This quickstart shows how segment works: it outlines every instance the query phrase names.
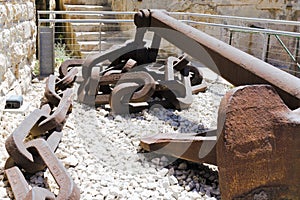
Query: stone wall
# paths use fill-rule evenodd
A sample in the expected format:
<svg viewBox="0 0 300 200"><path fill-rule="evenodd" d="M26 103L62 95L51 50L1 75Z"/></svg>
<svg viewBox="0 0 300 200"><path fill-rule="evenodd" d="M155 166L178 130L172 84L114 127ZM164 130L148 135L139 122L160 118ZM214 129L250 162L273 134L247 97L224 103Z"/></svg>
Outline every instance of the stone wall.
<svg viewBox="0 0 300 200"><path fill-rule="evenodd" d="M9 94L25 94L31 81L31 72L35 63L36 39L36 19L35 15L36 11L35 6L35 2L31 0L11 0L13 1L0 0L0 97L3 97Z"/></svg>
<svg viewBox="0 0 300 200"><path fill-rule="evenodd" d="M141 9L165 9L168 11L174 11L191 12L212 14L251 17L269 18L278 19L297 20L297 12L296 12L299 8L300 0L189 0L191 1L183 0L165 0L161 1L153 0L110 0L113 10L118 11L137 11Z"/></svg>

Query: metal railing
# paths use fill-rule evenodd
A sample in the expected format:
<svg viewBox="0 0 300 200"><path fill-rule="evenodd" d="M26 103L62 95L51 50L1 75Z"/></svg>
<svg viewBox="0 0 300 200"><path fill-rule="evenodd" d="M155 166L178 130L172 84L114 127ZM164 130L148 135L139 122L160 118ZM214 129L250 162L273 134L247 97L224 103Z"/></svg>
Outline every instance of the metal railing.
<svg viewBox="0 0 300 200"><path fill-rule="evenodd" d="M293 21L242 17L193 13L169 12L171 16L227 43L269 63L295 75L300 77L300 54L299 56L300 25L300 21ZM94 11L93 11L38 11L38 26L47 26L55 28L55 42L66 43L66 54L73 58L83 57L87 54L96 53L106 50L112 46L124 43L127 40L133 39L135 28L133 21L133 16L135 12ZM164 47L161 53L164 55L181 52L177 48L163 40ZM89 24L94 28L86 28L88 34L80 31L80 26L84 26L88 27ZM94 47L95 43L99 43Z"/></svg>

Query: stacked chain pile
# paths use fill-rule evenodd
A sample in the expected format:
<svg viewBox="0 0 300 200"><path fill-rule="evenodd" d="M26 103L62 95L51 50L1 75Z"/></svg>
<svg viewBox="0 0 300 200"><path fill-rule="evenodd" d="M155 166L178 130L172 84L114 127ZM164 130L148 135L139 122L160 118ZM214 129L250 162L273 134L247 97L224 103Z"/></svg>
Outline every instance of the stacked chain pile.
<svg viewBox="0 0 300 200"><path fill-rule="evenodd" d="M65 77L61 79L54 75L50 75L47 81L44 97L42 99L40 109L36 109L28 115L6 140L5 146L9 156L5 164L5 173L16 200L41 200L45 199L76 200L80 199L80 191L68 173L66 169L54 153L57 148L62 137L62 130L68 116L72 112L73 90L72 88L77 70L73 69L67 73ZM34 174L34 173L45 170L47 167L59 187L59 193L55 194L45 188L39 187L30 187L25 178L24 173Z"/></svg>
<svg viewBox="0 0 300 200"><path fill-rule="evenodd" d="M156 104L159 104L166 108L184 109L189 108L193 101L192 95L205 91L207 86L204 82L202 73L197 67L190 65L186 55L175 57L171 56L167 58L165 62L143 61L135 54L133 55L130 54L113 61L110 65L101 71L100 66L94 66L90 69L82 66L82 77L78 76L76 80L81 86L78 93L79 101L89 104L98 106L106 104L109 104L112 112L116 114L123 114L128 112L137 112ZM60 68L60 76L63 77L67 74L68 70L85 65L85 63L97 63L91 58L87 60L71 60L64 62ZM134 105L134 103L145 103L141 105ZM145 57L145 55L138 55L141 57ZM86 90L85 93L80 91Z"/></svg>

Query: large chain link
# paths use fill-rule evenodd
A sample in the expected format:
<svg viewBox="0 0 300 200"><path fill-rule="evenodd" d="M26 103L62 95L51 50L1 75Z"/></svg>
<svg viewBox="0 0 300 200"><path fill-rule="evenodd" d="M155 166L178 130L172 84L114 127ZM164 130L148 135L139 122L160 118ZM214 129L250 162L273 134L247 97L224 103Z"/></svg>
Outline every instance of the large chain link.
<svg viewBox="0 0 300 200"><path fill-rule="evenodd" d="M66 73L62 79L54 75L50 75L47 80L44 96L41 103L41 108L35 110L29 114L7 139L5 145L7 151L10 156L5 163L5 173L11 187L16 200L43 200L48 199L67 200L76 200L80 199L80 191L59 159L55 156L55 152L62 137L62 130L68 116L72 110L72 104L74 92L72 88L77 71L75 68ZM47 167L59 187L59 191L57 195L44 188L36 187L30 188L22 172L33 173L47 169Z"/></svg>

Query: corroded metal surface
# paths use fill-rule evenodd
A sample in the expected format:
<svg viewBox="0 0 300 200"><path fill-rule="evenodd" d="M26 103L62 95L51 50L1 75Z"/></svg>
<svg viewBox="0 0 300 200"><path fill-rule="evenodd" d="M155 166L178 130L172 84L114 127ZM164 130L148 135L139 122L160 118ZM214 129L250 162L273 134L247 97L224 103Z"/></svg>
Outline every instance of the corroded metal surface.
<svg viewBox="0 0 300 200"><path fill-rule="evenodd" d="M76 200L80 199L80 193L79 189L74 182L62 164L55 155L52 150L44 139L34 139L36 140L32 140L27 143L29 149L30 148L35 148L42 159L45 163L50 172L58 185L60 189L58 194L57 195L56 199L59 200L65 200L67 199L72 200Z"/></svg>
<svg viewBox="0 0 300 200"><path fill-rule="evenodd" d="M63 92L63 95L57 107L53 113L46 118L46 119L35 125L31 131L32 136L38 136L42 133L44 134L51 130L55 129L55 131L61 131L65 121L67 115L71 107L73 96L73 89L69 88Z"/></svg>
<svg viewBox="0 0 300 200"><path fill-rule="evenodd" d="M29 147L27 143L22 144L18 144L19 148L15 149L15 151L11 151L12 148L15 148L16 144L8 140L7 141L7 150L11 157L7 159L6 163L5 164L5 169L8 169L12 167L17 165L22 167L25 170L30 173L34 173L41 170L43 170L47 167L43 161L40 156L33 151L29 151L27 147ZM62 133L60 132L54 132L48 137L47 142L51 150L54 152L58 146L60 141L62 137ZM28 158L24 156L25 154L28 150L33 158L33 160L29 160ZM23 147L27 148L26 149L26 152L24 151Z"/></svg>
<svg viewBox="0 0 300 200"><path fill-rule="evenodd" d="M217 144L217 163L219 168L220 186L222 199L253 199L263 191L268 199L298 199L300 196L300 159L299 155L300 147L300 109L293 111L288 108L273 88L265 85L250 86L238 87L228 92L222 100L220 107L218 119L218 124L219 138Z"/></svg>
<svg viewBox="0 0 300 200"><path fill-rule="evenodd" d="M51 75L47 78L46 83L46 85L44 95L46 100L47 101L42 103L51 103L51 105L56 106L58 105L61 99L61 98L60 94L57 93L56 86L56 82L57 78L55 75Z"/></svg>
<svg viewBox="0 0 300 200"><path fill-rule="evenodd" d="M63 62L59 68L60 79L61 78L66 77L68 73L68 71L69 71L73 68L82 66L82 64L86 61L82 59L69 59L71 60L67 60Z"/></svg>
<svg viewBox="0 0 300 200"><path fill-rule="evenodd" d="M55 199L55 195L51 192L50 191L43 188L35 187L34 186L31 190L25 178L18 167L13 167L9 169L4 170L7 177L13 192L16 200L53 200Z"/></svg>
<svg viewBox="0 0 300 200"><path fill-rule="evenodd" d="M40 109L36 109L28 115L6 140L5 147L10 157L6 161L4 169L16 200L44 200L57 199L64 200L68 199L76 200L80 200L80 193L79 189L74 183L67 171L55 155L54 153L60 142L62 137L62 129L67 118L71 111L71 107L73 96L73 92L72 85L78 69L72 69L67 72L66 76L61 79L53 75L48 78L45 90L45 98ZM30 188L27 183L22 173L27 173L26 177L42 171L48 168L60 188L59 192L56 196L51 191L44 188L36 187Z"/></svg>
<svg viewBox="0 0 300 200"><path fill-rule="evenodd" d="M127 83L123 83L116 86L112 92L110 96L110 105L112 112L113 113L118 114L129 113L129 105L130 99L132 96L135 90L137 90L140 86L139 84L132 82L128 83L127 81Z"/></svg>
<svg viewBox="0 0 300 200"><path fill-rule="evenodd" d="M134 91L130 100L132 102L142 102L147 100L151 97L155 90L155 81L152 76L145 72L141 71L137 72L125 73L122 77L118 82L118 84L129 82L137 83L140 87L143 87L140 90L136 91Z"/></svg>
<svg viewBox="0 0 300 200"><path fill-rule="evenodd" d="M137 62L135 60L131 59L129 59L126 63L122 69L122 72L127 72L131 70L132 69L137 66Z"/></svg>
<svg viewBox="0 0 300 200"><path fill-rule="evenodd" d="M203 136L203 132L202 134L193 133L195 134L178 134L174 133L170 134L158 134L151 136L146 137L141 139L140 146L144 149L150 152L153 152L170 155L183 159L199 163L208 163L216 165L217 161L216 150L215 146L217 138L214 131L214 133L206 134L212 136ZM206 155L202 156L197 153L201 151ZM214 147L209 149L204 146L209 146Z"/></svg>
<svg viewBox="0 0 300 200"><path fill-rule="evenodd" d="M25 200L23 199L27 196L26 195L30 190L29 186L23 175L18 167L11 167L13 168L6 169L5 172L7 178L10 183L10 185L14 194L15 199L18 200Z"/></svg>
<svg viewBox="0 0 300 200"><path fill-rule="evenodd" d="M144 28L148 27L149 31L153 30L156 34L170 42L194 58L200 60L205 65L220 75L231 83L236 86L254 84L268 84L273 86L287 105L292 109L300 108L300 79L289 74L248 54L202 32L171 17L165 12L157 10L143 10L136 14L134 18L136 26ZM173 31L171 36L169 30Z"/></svg>
<svg viewBox="0 0 300 200"><path fill-rule="evenodd" d="M32 128L41 118L42 117L47 117L50 112L50 108L47 104L40 109L37 109L32 112L14 131L8 138L6 141L5 146L9 154L13 159L16 163L21 164L24 162L24 159L28 161L29 162L34 162L33 157L29 151L26 148L23 142L26 137L29 133ZM30 168L30 166L27 167Z"/></svg>
<svg viewBox="0 0 300 200"><path fill-rule="evenodd" d="M192 103L193 99L192 95L192 91L191 84L189 76L189 69L187 66L188 62L186 60L184 56L179 58L173 57L169 57L167 63L165 67L165 79L164 86L165 86L170 90L162 92L162 95L174 105L176 109L185 109L189 107ZM180 71L182 82L178 81L172 81L175 79L174 76L174 70L177 65L177 70L181 70ZM180 87L181 83L184 87Z"/></svg>
<svg viewBox="0 0 300 200"><path fill-rule="evenodd" d="M64 77L59 80L56 84L59 89L64 90L67 88L69 88L73 86L73 84L75 81L77 77L78 73L78 69L76 68L71 68Z"/></svg>
<svg viewBox="0 0 300 200"><path fill-rule="evenodd" d="M53 193L46 189L37 187L33 187L27 194L24 200L55 200L55 195Z"/></svg>

